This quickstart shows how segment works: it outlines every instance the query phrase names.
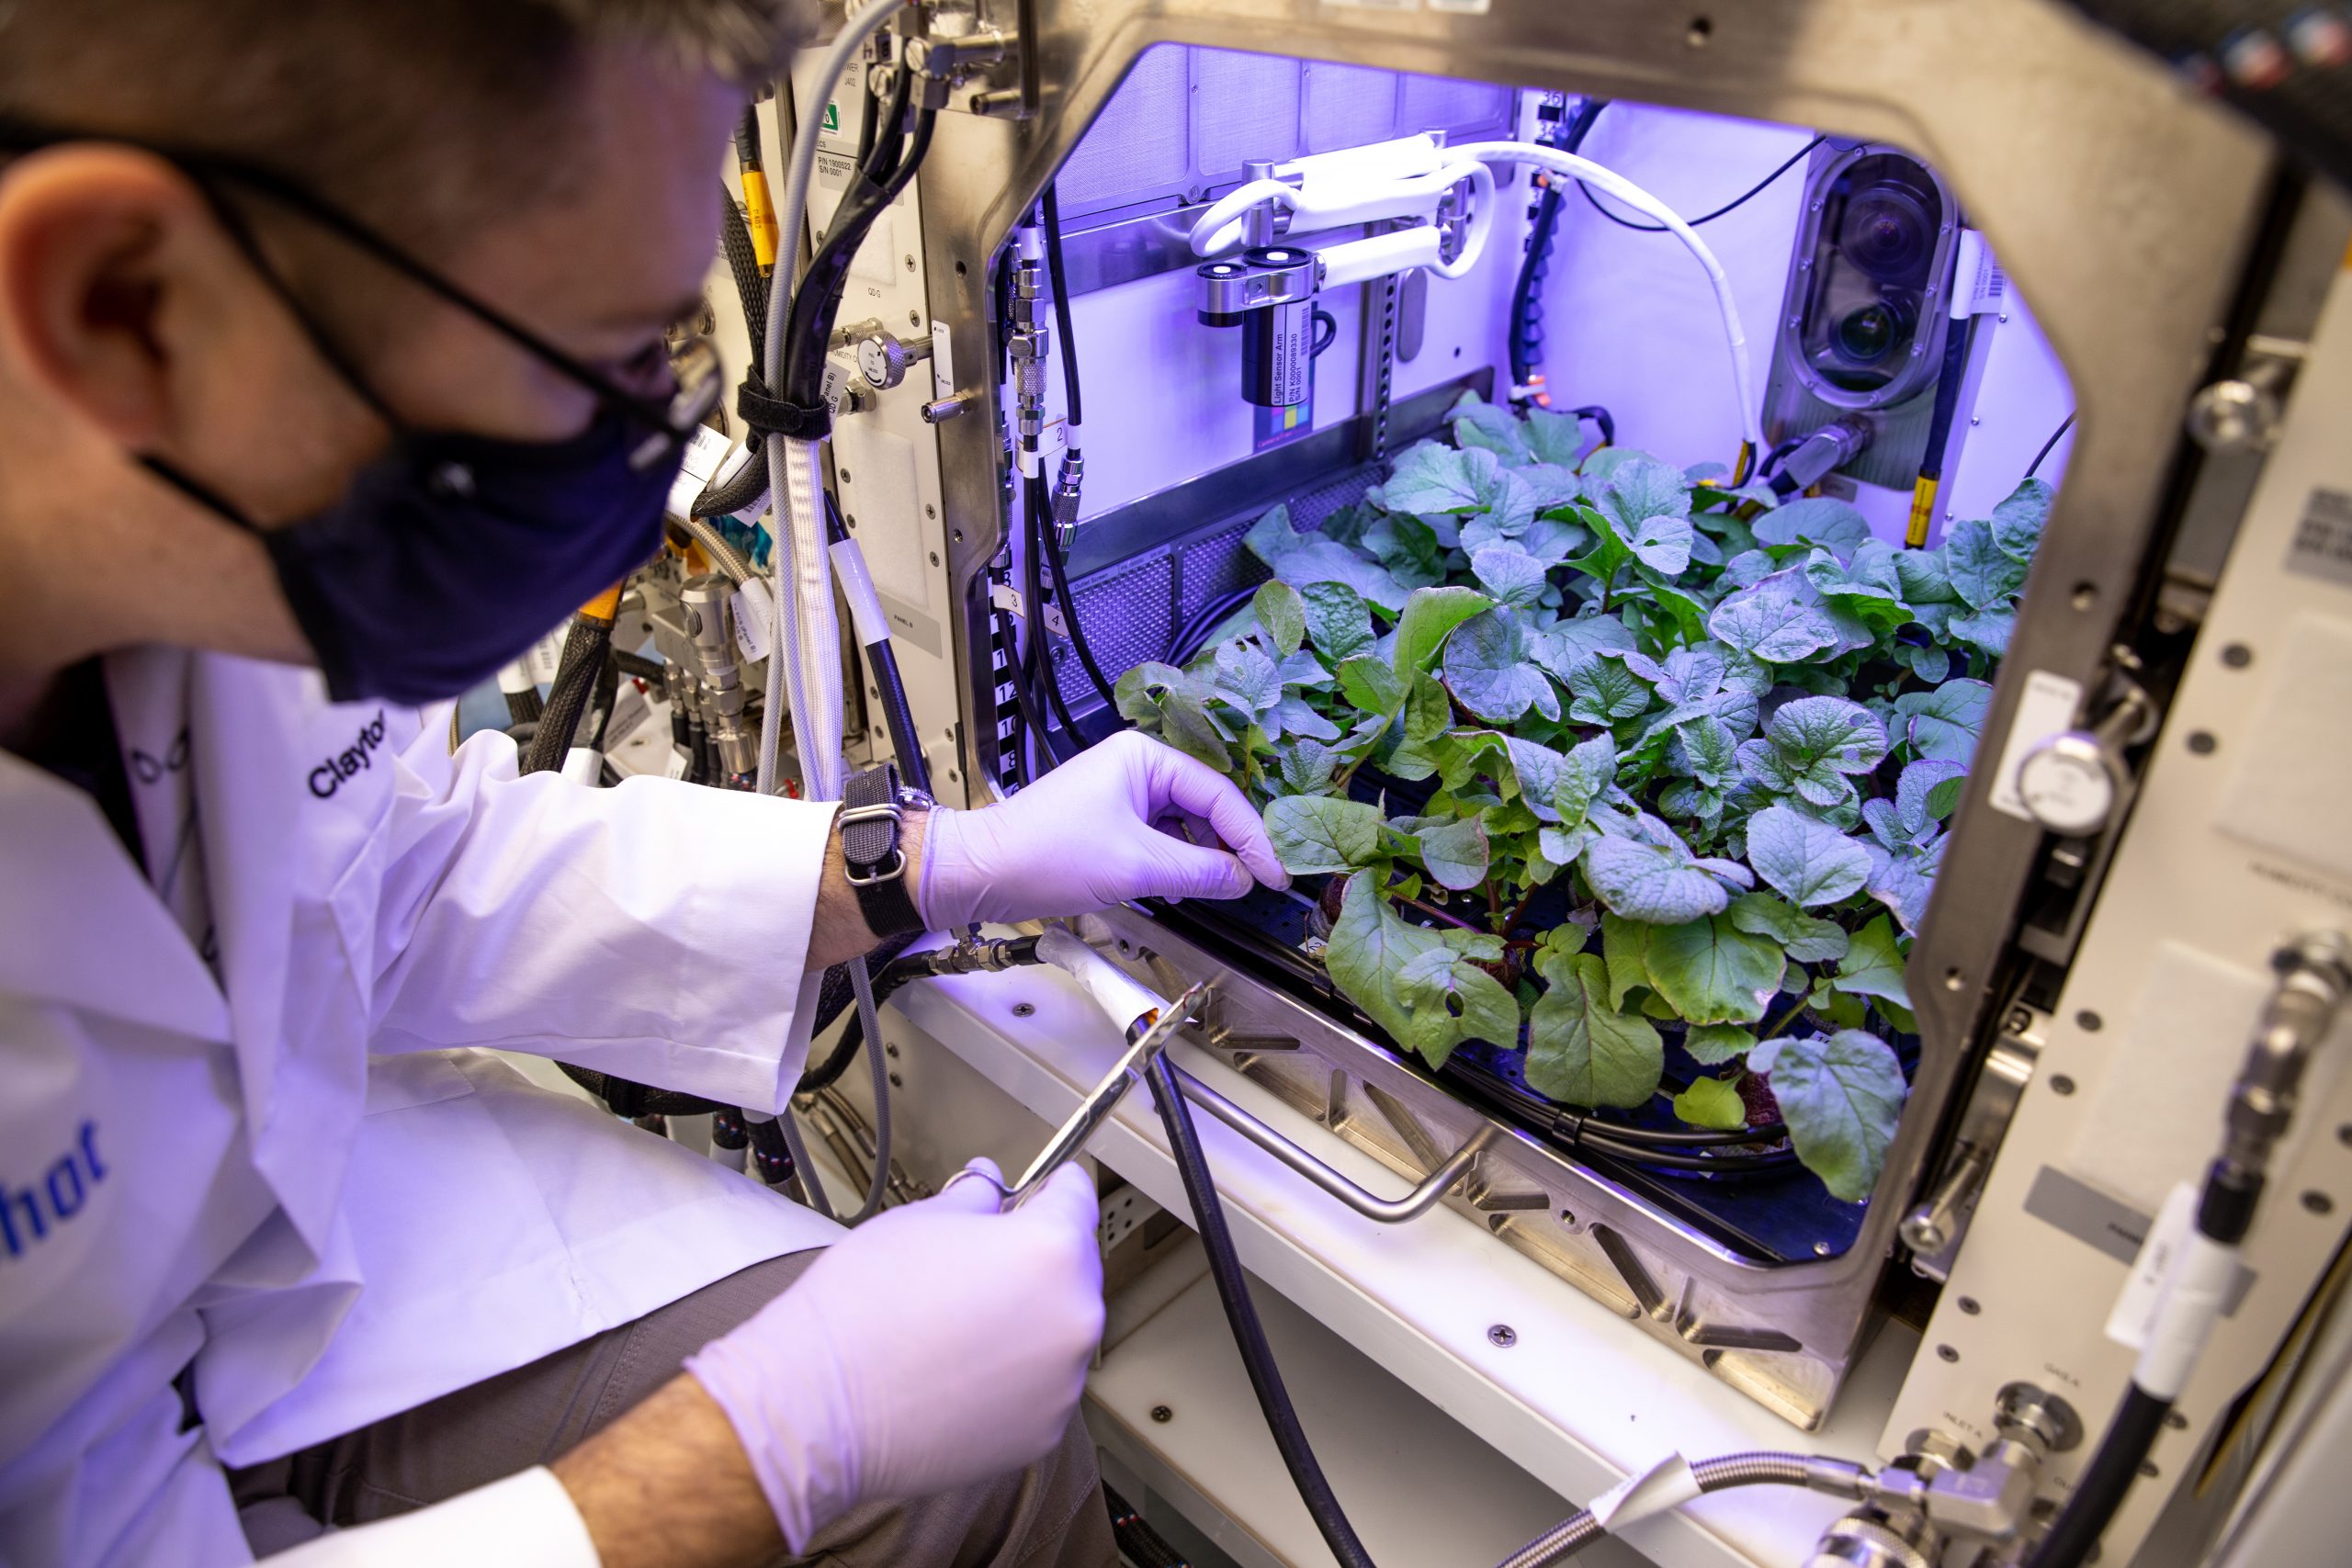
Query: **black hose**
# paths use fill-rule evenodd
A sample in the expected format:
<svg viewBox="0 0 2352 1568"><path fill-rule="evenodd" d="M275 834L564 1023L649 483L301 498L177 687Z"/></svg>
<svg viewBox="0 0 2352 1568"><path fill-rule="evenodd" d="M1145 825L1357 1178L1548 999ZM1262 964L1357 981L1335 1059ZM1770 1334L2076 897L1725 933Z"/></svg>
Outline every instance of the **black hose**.
<svg viewBox="0 0 2352 1568"><path fill-rule="evenodd" d="M899 166L908 146L897 128L903 118L910 90L911 73L902 65L894 75L891 96L882 110L878 123L870 119L867 130L889 130L888 133L862 150L859 164L876 186L887 186Z"/></svg>
<svg viewBox="0 0 2352 1568"><path fill-rule="evenodd" d="M1070 299L1065 276L1061 226L1055 184L1049 180L1043 194L1042 206L1045 254L1057 330L1060 340L1060 359L1065 392L1067 423L1074 433L1083 424L1079 363L1076 353Z"/></svg>
<svg viewBox="0 0 2352 1568"><path fill-rule="evenodd" d="M569 630L544 714L520 762L520 771L526 774L559 769L568 753L602 675L609 648L613 623L596 615L576 615Z"/></svg>
<svg viewBox="0 0 2352 1568"><path fill-rule="evenodd" d="M1311 315L1317 333L1310 347L1310 358L1318 358L1334 344L1340 329L1337 318L1328 311L1317 307Z"/></svg>
<svg viewBox="0 0 2352 1568"><path fill-rule="evenodd" d="M1050 660L1051 633L1046 621L1043 558L1046 547L1040 515L1045 507L1045 479L1041 474L1025 479L1019 501L1025 547L1023 553L1023 604L1027 607L1029 639L1017 666L1022 675L1017 686L1034 681L1041 693L1037 713L1059 722L1065 732L1081 750L1084 743L1069 713ZM1065 759L1054 747L1046 724L1034 727L1049 770Z"/></svg>
<svg viewBox="0 0 2352 1568"><path fill-rule="evenodd" d="M918 739L904 682L890 641L865 646L865 651L880 699L900 779L908 785L928 795L931 792L931 778L922 749Z"/></svg>
<svg viewBox="0 0 2352 1568"><path fill-rule="evenodd" d="M2075 1483L2066 1505L2029 1561L2027 1568L2074 1568L2084 1562L2120 1508L2171 1409L2171 1402L2148 1393L2134 1383L2130 1386L2105 1436Z"/></svg>
<svg viewBox="0 0 2352 1568"><path fill-rule="evenodd" d="M918 116L911 137L887 182L877 184L860 174L842 197L832 229L795 293L786 334L782 398L797 406L814 407L820 400L831 327L838 311L852 260L879 212L902 191L928 152L935 125L935 111L924 110Z"/></svg>
<svg viewBox="0 0 2352 1568"><path fill-rule="evenodd" d="M1570 410L1571 415L1581 420L1591 420L1600 426L1601 434L1601 446L1605 447L1615 446L1616 429L1613 417L1606 407L1600 405L1586 405Z"/></svg>
<svg viewBox="0 0 2352 1568"><path fill-rule="evenodd" d="M2025 478L2031 479L2037 477L2039 468L2049 457L2075 422L2075 412L2071 410L2040 449L2026 472Z"/></svg>
<svg viewBox="0 0 2352 1568"><path fill-rule="evenodd" d="M1055 596L1060 605L1071 644L1088 679L1119 728L1125 728L1125 718L1117 714L1115 692L1091 649L1069 580L1048 501L1044 497L1042 478L1033 488L1036 492L1035 528L1052 578Z"/></svg>
<svg viewBox="0 0 2352 1568"><path fill-rule="evenodd" d="M1061 760L1054 751L1052 741L1029 690L1027 673L1023 666L1017 631L1008 612L1000 607L995 612L998 638L1008 653L1008 678L1012 683L1023 733L1035 743L1048 769ZM1015 766L1023 783L1027 782L1028 773L1026 759L1016 737Z"/></svg>
<svg viewBox="0 0 2352 1568"><path fill-rule="evenodd" d="M1343 1512L1306 1438L1258 1318L1190 1112L1164 1054L1152 1061L1147 1074L1210 1265L1211 1273L1261 1410L1295 1485L1328 1547L1343 1568L1372 1568L1372 1562Z"/></svg>
<svg viewBox="0 0 2352 1568"><path fill-rule="evenodd" d="M823 1063L805 1070L794 1089L794 1094L811 1093L830 1087L841 1077L854 1062L864 1038L862 1020L854 1008L848 1010L848 1017L842 1034Z"/></svg>
<svg viewBox="0 0 2352 1568"><path fill-rule="evenodd" d="M1719 207L1701 216L1684 220L1687 227L1693 228L1711 222L1739 208L1770 186L1825 142L1828 138L1825 134L1815 137L1748 189ZM1603 218L1620 227L1645 232L1665 233L1671 231L1667 226L1624 219L1603 207L1589 186L1578 180L1578 187L1588 204Z"/></svg>
<svg viewBox="0 0 2352 1568"><path fill-rule="evenodd" d="M1200 645L1216 626L1252 600L1260 584L1250 584L1211 599L1177 630L1167 648L1164 661L1180 665L1198 651Z"/></svg>
<svg viewBox="0 0 2352 1568"><path fill-rule="evenodd" d="M793 1179L797 1169L779 1118L746 1119L746 1128L750 1135L752 1165L763 1180L771 1186L783 1186Z"/></svg>
<svg viewBox="0 0 2352 1568"><path fill-rule="evenodd" d="M722 203L721 246L745 316L749 339L755 357L765 341L769 288L761 269L745 215L729 194ZM763 438L757 431L750 431L745 445L749 458L725 483L714 482L692 503L691 515L703 518L731 514L752 505L767 489L770 469L763 458Z"/></svg>
<svg viewBox="0 0 2352 1568"><path fill-rule="evenodd" d="M503 694L507 704L510 727L527 725L536 726L544 716L545 706L543 699L535 682L521 690Z"/></svg>
<svg viewBox="0 0 2352 1568"><path fill-rule="evenodd" d="M618 1077L558 1060L556 1064L567 1077L606 1105L615 1114L632 1119L647 1115L679 1115L719 1114L732 1110L729 1106L694 1095L656 1089Z"/></svg>

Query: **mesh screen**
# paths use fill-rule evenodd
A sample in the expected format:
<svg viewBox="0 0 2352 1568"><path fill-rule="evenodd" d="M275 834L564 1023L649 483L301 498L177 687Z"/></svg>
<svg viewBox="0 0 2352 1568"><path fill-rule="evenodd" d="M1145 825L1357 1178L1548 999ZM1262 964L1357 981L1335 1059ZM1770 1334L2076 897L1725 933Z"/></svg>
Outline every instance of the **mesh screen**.
<svg viewBox="0 0 2352 1568"><path fill-rule="evenodd" d="M1396 117L1397 134L1411 134L1438 129L1454 132L1475 125L1492 125L1504 119L1510 111L1509 89L1487 85L1419 75L1401 77L1401 96Z"/></svg>
<svg viewBox="0 0 2352 1568"><path fill-rule="evenodd" d="M1186 49L1162 46L1144 52L1057 176L1057 197L1062 205L1072 211L1097 209L1135 198L1129 194L1187 182L1193 170L1190 62Z"/></svg>
<svg viewBox="0 0 2352 1568"><path fill-rule="evenodd" d="M1171 552L1162 551L1097 572L1071 587L1090 648L1106 677L1114 681L1138 663L1159 659L1175 629L1173 619L1175 560ZM1075 711L1099 702L1084 668L1067 641L1056 638L1051 646L1055 674L1065 702Z"/></svg>
<svg viewBox="0 0 2352 1568"><path fill-rule="evenodd" d="M1199 172L1214 184L1238 177L1244 161L1260 158L1282 163L1298 154L1300 62L1292 60L1220 51L1201 51L1196 58L1197 91L1195 96Z"/></svg>
<svg viewBox="0 0 2352 1568"><path fill-rule="evenodd" d="M1396 78L1390 73L1370 68L1313 62L1306 70L1307 152L1317 153L1387 140L1394 135L1396 125Z"/></svg>

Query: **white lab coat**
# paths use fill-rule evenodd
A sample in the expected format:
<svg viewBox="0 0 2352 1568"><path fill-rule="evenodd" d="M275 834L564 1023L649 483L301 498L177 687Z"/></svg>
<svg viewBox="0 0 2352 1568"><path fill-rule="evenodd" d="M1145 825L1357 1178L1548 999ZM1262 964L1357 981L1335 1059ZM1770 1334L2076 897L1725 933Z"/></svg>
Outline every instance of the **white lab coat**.
<svg viewBox="0 0 2352 1568"><path fill-rule="evenodd" d="M829 811L647 778L596 791L547 774L518 780L511 742L488 735L449 754L447 711L329 705L315 674L223 657L149 649L108 659L107 675L153 874L198 852L215 931L160 897L87 796L16 758L0 753L0 1566L248 1562L221 1471L288 1453L540 1357L762 1259L821 1243L831 1228L759 1185L570 1098L541 1091L477 1046L538 1053L732 1103L775 1109L804 1064L815 976L803 974ZM201 1425L185 1432L173 1379L191 1363Z"/></svg>

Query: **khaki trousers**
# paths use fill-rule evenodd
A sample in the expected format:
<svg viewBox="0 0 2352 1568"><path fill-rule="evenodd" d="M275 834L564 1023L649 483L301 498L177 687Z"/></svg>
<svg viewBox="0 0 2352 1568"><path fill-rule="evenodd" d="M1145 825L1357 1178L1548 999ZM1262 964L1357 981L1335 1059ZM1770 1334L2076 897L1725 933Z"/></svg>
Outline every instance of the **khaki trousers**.
<svg viewBox="0 0 2352 1568"><path fill-rule="evenodd" d="M557 1458L670 1381L684 1358L747 1319L793 1281L819 1255L809 1250L755 1265L645 1316L536 1361L297 1454L231 1473L232 1492L256 1556L285 1550L334 1527L350 1527L408 1512ZM821 1534L807 1558L774 1560L865 1568L1110 1568L1117 1560L1090 1439L1075 1420L1058 1450L1028 1469L964 1491L854 1511Z"/></svg>

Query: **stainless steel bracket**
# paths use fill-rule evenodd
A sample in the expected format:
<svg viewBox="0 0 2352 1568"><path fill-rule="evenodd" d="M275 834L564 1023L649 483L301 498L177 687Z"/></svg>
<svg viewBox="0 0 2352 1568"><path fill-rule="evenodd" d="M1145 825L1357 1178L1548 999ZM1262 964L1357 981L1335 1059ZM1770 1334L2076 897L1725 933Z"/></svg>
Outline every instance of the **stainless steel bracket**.
<svg viewBox="0 0 2352 1568"><path fill-rule="evenodd" d="M1406 1195L1393 1200L1376 1196L1297 1145L1242 1107L1170 1063L1170 1071L1186 1099L1333 1198L1364 1217L1382 1224L1403 1224L1433 1209L1454 1185L1470 1175L1493 1129L1482 1126Z"/></svg>

